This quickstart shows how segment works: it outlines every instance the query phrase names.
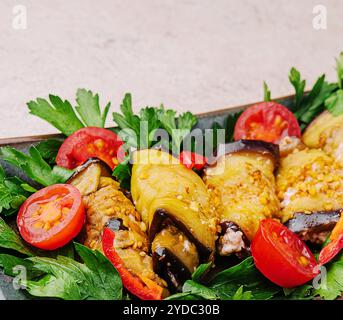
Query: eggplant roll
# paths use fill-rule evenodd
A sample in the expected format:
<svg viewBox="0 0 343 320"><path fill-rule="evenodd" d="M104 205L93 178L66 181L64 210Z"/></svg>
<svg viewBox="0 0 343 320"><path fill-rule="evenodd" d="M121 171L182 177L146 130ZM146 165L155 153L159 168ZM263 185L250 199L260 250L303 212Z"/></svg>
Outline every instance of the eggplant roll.
<svg viewBox="0 0 343 320"><path fill-rule="evenodd" d="M314 120L308 127L304 133L302 138L304 143L310 148L320 148L330 155L343 166L343 115L335 117L329 111L325 111Z"/></svg>
<svg viewBox="0 0 343 320"><path fill-rule="evenodd" d="M301 235L303 239L315 242L322 242L325 236L323 232L331 229L337 221L343 204L343 178L342 173L343 167L335 160L320 149L307 149L291 154L281 160L279 171L277 177L277 191L281 206L282 221L287 222L287 226L293 231ZM313 215L310 219L303 215Z"/></svg>
<svg viewBox="0 0 343 320"><path fill-rule="evenodd" d="M247 248L247 240L251 240L258 229L260 220L265 218L278 216L280 206L276 193L276 189L274 173L275 167L277 166L279 155L277 146L273 144L260 141L247 140L243 140L233 143L220 146L216 162L205 169L203 178L209 190L214 194L215 203L220 219L220 223L222 231L217 244L218 253L223 256L239 252Z"/></svg>
<svg viewBox="0 0 343 320"><path fill-rule="evenodd" d="M85 238L84 244L92 249L96 249L102 252L102 234L105 226L108 225L115 233L115 238L114 245L116 252L122 260L126 268L133 274L142 279L147 278L154 281L164 288L167 284L161 279L157 275L153 270L153 264L152 257L148 255L148 240L146 232L146 224L142 222L140 217L132 203L124 194L120 189L119 183L112 179L109 174L111 172L107 165L100 160L96 159L91 159L77 169L75 173L68 182L79 189L83 197L87 215L86 223Z"/></svg>
<svg viewBox="0 0 343 320"><path fill-rule="evenodd" d="M168 153L160 150L147 149L134 152L131 185L131 194L137 210L141 215L143 221L148 227L148 233L153 256L158 263L154 264L158 270L158 265L171 268L158 271L164 273L173 286L178 288L182 280L190 276L200 262L208 261L212 256L214 251L217 220L214 209L211 205L210 195L202 179L192 170L188 169L175 158ZM180 270L172 270L174 262L180 265Z"/></svg>

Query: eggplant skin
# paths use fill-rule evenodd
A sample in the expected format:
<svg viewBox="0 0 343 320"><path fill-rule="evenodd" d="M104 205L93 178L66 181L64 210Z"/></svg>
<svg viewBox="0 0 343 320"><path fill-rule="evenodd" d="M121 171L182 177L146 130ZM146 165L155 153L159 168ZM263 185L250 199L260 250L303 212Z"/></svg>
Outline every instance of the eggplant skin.
<svg viewBox="0 0 343 320"><path fill-rule="evenodd" d="M204 246L188 229L183 223L173 216L168 213L168 211L161 209L155 210L155 214L151 224L151 228L149 230L149 242L152 243L157 233L161 231L165 227L169 225L174 225L188 237L192 243L194 243L197 248L201 261L204 262L208 261L209 258L213 251L213 249L209 247Z"/></svg>
<svg viewBox="0 0 343 320"><path fill-rule="evenodd" d="M196 246L178 229L171 225L169 225L156 235L151 246L154 270L169 282L169 283L177 292L181 287L184 281L190 278L191 275L199 264L199 258Z"/></svg>
<svg viewBox="0 0 343 320"><path fill-rule="evenodd" d="M70 184L76 187L80 192L82 196L88 195L97 191L100 181L100 177L111 177L111 170L106 163L101 160L97 158L90 158L83 164L75 169L75 171L66 183Z"/></svg>
<svg viewBox="0 0 343 320"><path fill-rule="evenodd" d="M277 168L280 156L279 146L275 144L259 140L245 140L243 139L232 143L224 144L219 145L218 149L217 149L215 161L213 161L209 164L211 165L215 164L220 157L224 155L242 152L245 153L261 154L262 155L267 156L272 160L274 164L274 168Z"/></svg>
<svg viewBox="0 0 343 320"><path fill-rule="evenodd" d="M82 172L87 169L90 165L95 164L99 164L103 170L101 175L104 176L111 176L112 172L111 168L105 162L98 158L94 157L90 158L81 165L77 167L72 175L68 180L66 183L70 183L71 179L72 180Z"/></svg>
<svg viewBox="0 0 343 320"><path fill-rule="evenodd" d="M286 222L285 225L288 229L297 234L302 240L307 241L318 244L320 244L324 242L328 233L332 230L340 218L342 214L343 210L341 208L340 210L326 211L322 211L314 212L310 214L306 213L295 213L294 217Z"/></svg>
<svg viewBox="0 0 343 320"><path fill-rule="evenodd" d="M191 278L191 274L187 268L172 252L165 248L159 248L152 253L153 267L154 271L160 275L167 282L169 291L172 292L182 292L182 287L185 281Z"/></svg>

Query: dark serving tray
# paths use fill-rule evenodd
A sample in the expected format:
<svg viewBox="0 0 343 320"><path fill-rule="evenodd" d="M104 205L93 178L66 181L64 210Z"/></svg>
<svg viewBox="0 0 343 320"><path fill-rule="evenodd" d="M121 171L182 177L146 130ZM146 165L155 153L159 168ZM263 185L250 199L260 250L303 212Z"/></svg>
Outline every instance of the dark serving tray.
<svg viewBox="0 0 343 320"><path fill-rule="evenodd" d="M206 129L210 129L215 122L223 125L227 115L245 109L254 103L245 105L223 109L206 113L198 114L198 122L195 128ZM22 151L26 151L31 145L34 145L43 140L50 138L61 138L64 136L57 134L52 134L50 135L42 135L26 137L20 137L4 139L0 139L0 146L10 145ZM12 278L5 275L0 270L0 300L25 300L30 298L23 291L14 289L12 283ZM8 175L12 176L16 175L26 181L30 182L30 180L19 170L7 164L0 160L0 163L3 167ZM274 99L286 106L289 106L292 100L293 96Z"/></svg>

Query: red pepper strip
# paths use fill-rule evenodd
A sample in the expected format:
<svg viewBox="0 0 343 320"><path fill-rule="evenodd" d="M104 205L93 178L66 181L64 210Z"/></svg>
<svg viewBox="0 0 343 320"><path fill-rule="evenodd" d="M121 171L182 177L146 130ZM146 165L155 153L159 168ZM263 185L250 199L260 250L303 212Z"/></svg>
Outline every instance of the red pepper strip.
<svg viewBox="0 0 343 320"><path fill-rule="evenodd" d="M333 230L330 236L330 243L321 250L319 257L319 262L322 266L328 262L334 258L340 251L343 247L343 214L340 219L337 223Z"/></svg>
<svg viewBox="0 0 343 320"><path fill-rule="evenodd" d="M144 283L137 277L127 270L122 260L115 250L113 245L115 237L115 233L109 228L105 228L104 231L102 241L103 251L105 255L111 262L120 274L124 287L130 292L134 295L143 300L161 300L162 296L163 288L156 284L154 286L150 284L154 281L149 281L149 286Z"/></svg>
<svg viewBox="0 0 343 320"><path fill-rule="evenodd" d="M332 231L331 235L330 236L330 240L333 241L338 239L343 233L343 214L342 214L339 221L337 223Z"/></svg>
<svg viewBox="0 0 343 320"><path fill-rule="evenodd" d="M185 165L187 168L192 169L200 170L204 167L207 162L207 158L203 156L193 152L187 151L182 151L180 154L180 159L181 163Z"/></svg>
<svg viewBox="0 0 343 320"><path fill-rule="evenodd" d="M322 265L326 264L327 263L333 259L341 250L343 247L343 232L338 238L338 239L332 241L326 246L322 249L319 255L319 264Z"/></svg>

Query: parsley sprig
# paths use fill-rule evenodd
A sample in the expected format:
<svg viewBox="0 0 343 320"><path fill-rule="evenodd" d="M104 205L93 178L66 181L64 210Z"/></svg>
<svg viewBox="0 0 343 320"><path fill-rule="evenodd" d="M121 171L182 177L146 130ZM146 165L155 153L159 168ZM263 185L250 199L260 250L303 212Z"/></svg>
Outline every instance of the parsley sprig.
<svg viewBox="0 0 343 320"><path fill-rule="evenodd" d="M318 115L325 110L327 110L336 116L343 114L343 51L336 60L336 66L338 81L337 83L330 83L326 81L325 74L322 75L317 79L312 88L308 93L305 92L306 84L306 80L302 78L300 73L294 66L290 71L289 76L289 80L295 91L294 98L290 106L291 111L294 113L302 129L303 129ZM270 96L270 92L266 84L264 82L264 100L269 102Z"/></svg>
<svg viewBox="0 0 343 320"><path fill-rule="evenodd" d="M0 214L7 216L11 215L16 213L20 206L27 198L27 197L37 190L35 189L20 179L16 177L6 177L5 173L2 167L0 165Z"/></svg>
<svg viewBox="0 0 343 320"><path fill-rule="evenodd" d="M147 106L141 109L138 114L133 113L132 101L132 97L130 93L126 93L120 107L121 113L113 112L113 120L118 126L115 130L124 142L127 150L131 148L138 149L150 148L156 145L161 145L172 151L176 155L182 150L182 143L186 137L191 131L197 122L197 118L190 112L185 112L178 117L175 110L169 109L165 109L163 105L156 107ZM127 160L121 163L115 168L113 174L120 183L123 188L128 189L130 185L131 171L131 167ZM167 135L166 139L161 138L159 141L156 135L161 128Z"/></svg>
<svg viewBox="0 0 343 320"><path fill-rule="evenodd" d="M0 148L0 158L5 161L14 166L24 171L27 176L38 183L44 186L47 186L58 183L64 183L71 175L73 171L57 166L52 167L45 161L40 153L36 147L32 146L29 150L28 155L14 148L10 147L4 147Z"/></svg>
<svg viewBox="0 0 343 320"><path fill-rule="evenodd" d="M77 89L76 98L77 106L73 107L68 100L62 100L60 97L50 94L48 100L41 98L37 98L36 101L31 101L27 103L30 113L50 123L65 135L68 136L80 129L86 126L104 127L107 115L110 107L110 103L107 103L102 113L100 107L98 94L93 94L92 91L84 89Z"/></svg>
<svg viewBox="0 0 343 320"><path fill-rule="evenodd" d="M123 101L120 107L122 114L113 111L113 119L121 131L117 130L121 138L125 141L128 146L141 149L148 148L157 143L155 134L158 129L164 129L168 134L174 151L179 152L184 139L190 132L197 122L197 118L190 112L185 112L178 117L175 110L169 109L165 109L163 105L159 107L154 107L148 106L141 109L138 115L133 113L131 93L127 93L124 97ZM168 143L165 141L160 141L160 143Z"/></svg>

